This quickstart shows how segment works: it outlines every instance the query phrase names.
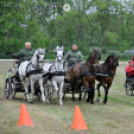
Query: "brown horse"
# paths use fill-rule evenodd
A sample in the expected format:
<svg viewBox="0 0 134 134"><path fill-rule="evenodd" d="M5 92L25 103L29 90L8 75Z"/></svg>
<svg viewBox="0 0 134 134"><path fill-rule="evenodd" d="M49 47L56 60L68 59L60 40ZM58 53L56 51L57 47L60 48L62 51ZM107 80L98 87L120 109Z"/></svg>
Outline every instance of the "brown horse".
<svg viewBox="0 0 134 134"><path fill-rule="evenodd" d="M110 86L111 87L114 77L116 73L116 69L118 65L119 67L119 61L118 63L119 56L118 58L114 56L108 56L105 62L106 63L101 64L99 69L99 73L103 74L102 75L101 77L101 75L96 77L97 81L101 82L98 84L97 85L98 96L97 100L99 103L100 99L100 95L101 97L100 90L101 85L102 85L105 91L105 96L103 102L105 105L107 102L107 97Z"/></svg>
<svg viewBox="0 0 134 134"><path fill-rule="evenodd" d="M72 92L72 100L75 101L75 97L74 94L76 87L77 83L78 84L77 88L79 89L79 101L81 101L81 86L83 85L87 88L88 92L88 96L87 101L88 103L90 99L90 103L93 104L94 102L93 103L94 95L94 90L95 80L96 76L94 75L95 71L95 70L99 69L97 68L99 65L99 61L101 58L101 56L100 51L96 50L93 50L89 56L87 62L83 63L79 62L80 63L77 63L70 68L70 80Z"/></svg>

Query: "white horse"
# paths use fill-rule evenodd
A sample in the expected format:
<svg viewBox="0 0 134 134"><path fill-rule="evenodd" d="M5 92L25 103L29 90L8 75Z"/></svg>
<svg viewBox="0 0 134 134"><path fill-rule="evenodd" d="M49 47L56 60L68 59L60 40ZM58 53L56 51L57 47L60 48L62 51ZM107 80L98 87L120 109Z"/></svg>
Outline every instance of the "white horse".
<svg viewBox="0 0 134 134"><path fill-rule="evenodd" d="M20 81L23 83L25 90L26 97L29 102L33 102L33 96L35 91L34 88L34 83L38 81L39 84L42 97L42 101L45 102L44 90L43 83L43 76L45 72L43 70L43 68L42 70L45 54L45 49L39 48L35 51L35 52L31 60L32 61L26 61L20 64L19 68L18 72L19 70ZM31 83L31 98L30 98L28 90L28 87Z"/></svg>
<svg viewBox="0 0 134 134"><path fill-rule="evenodd" d="M54 99L57 98L57 92L59 88L59 104L62 105L63 105L62 101L63 93L64 77L63 61L63 57L64 53L63 48L62 46L61 48L57 46L56 51L56 62L53 64L49 63L45 63L43 67L44 71L48 72L49 71L50 71L50 75L52 75L52 77L50 79L52 86L54 90L54 97L53 95ZM48 97L47 90L45 91L46 95L46 99Z"/></svg>

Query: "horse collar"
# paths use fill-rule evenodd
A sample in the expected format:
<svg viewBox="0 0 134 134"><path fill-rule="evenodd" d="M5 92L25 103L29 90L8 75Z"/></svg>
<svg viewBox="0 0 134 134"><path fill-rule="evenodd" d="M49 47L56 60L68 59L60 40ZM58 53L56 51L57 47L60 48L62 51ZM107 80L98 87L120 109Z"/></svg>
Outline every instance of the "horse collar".
<svg viewBox="0 0 134 134"><path fill-rule="evenodd" d="M35 65L31 63L33 69L39 69L39 65Z"/></svg>

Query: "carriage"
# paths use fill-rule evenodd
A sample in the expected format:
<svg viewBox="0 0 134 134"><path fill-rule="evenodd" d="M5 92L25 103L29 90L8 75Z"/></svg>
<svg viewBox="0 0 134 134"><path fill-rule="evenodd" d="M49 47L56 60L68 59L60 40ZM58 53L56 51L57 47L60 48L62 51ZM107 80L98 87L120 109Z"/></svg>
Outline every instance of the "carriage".
<svg viewBox="0 0 134 134"><path fill-rule="evenodd" d="M132 96L133 95L134 85L134 65L132 61L128 61L128 64L126 68L126 75L125 86L124 84L126 92L126 93L128 96Z"/></svg>
<svg viewBox="0 0 134 134"><path fill-rule="evenodd" d="M128 76L125 81L125 86L126 94L129 96L133 96L134 84L134 78L132 77L129 78Z"/></svg>
<svg viewBox="0 0 134 134"><path fill-rule="evenodd" d="M20 63L20 60L18 59L14 61L13 64L12 69L11 67L7 73L6 79L5 81L5 85L4 96L6 99L11 98L9 99L14 99L16 93L19 92L24 93L25 91L25 90L22 83L21 82L18 76L16 75L18 67ZM35 94L39 100L40 97L40 92L39 85L36 81L35 86ZM31 89L29 85L29 92L31 92ZM24 95L25 97L25 94Z"/></svg>
<svg viewBox="0 0 134 134"><path fill-rule="evenodd" d="M69 72L70 76L66 74L66 76L63 66L63 47L61 48L57 48L56 58L56 62L54 64L48 63L43 64L43 66L39 70L35 68L33 69L35 70L31 70L33 60L36 60L36 64L40 63L39 60L38 61L39 54L42 55L39 50L36 51L33 57L30 62L26 62L20 64L20 67L18 61L13 62L13 68L8 71L7 76L5 83L5 98L9 98L13 99L17 91L18 92L26 92L25 95L28 101L32 103L33 101L33 95L37 95L37 98L43 97L42 101L45 102L47 99L49 102L48 97L52 96L56 98L57 97L57 93L59 93L59 102L61 106L62 104L62 96L64 93L64 98L66 93L71 93L72 95L72 100L75 101L74 93L79 93L79 100L81 101L82 98L85 98L86 93L88 90L88 97L87 102L89 102L89 98L90 99L90 103L93 104L94 94L94 81L96 77L96 75L99 75L101 79L103 78L110 77L111 85L115 74L112 73L115 72L116 68L119 64L118 62L118 58L114 56L109 56L105 62L104 65L106 64L110 64L113 68L115 70L110 70L110 71L107 69L109 75L108 76L104 75L102 77L102 74L100 70L100 74L94 74L97 72L91 72L90 68L92 67L95 70L94 58L91 57L96 57L96 59L99 59L97 62L97 68L98 66L98 61L100 60L100 53L99 51L93 50L89 56L88 60L89 64L85 63L80 63L73 65L80 65L80 68L78 66L77 71L79 72L79 70L82 66L84 69L83 73L78 73L79 76L76 78L84 77L86 81L90 83L91 79L88 80L88 78L93 78L93 87L90 87L90 84L86 83L85 84L77 79L77 82L73 81L75 85L74 84L72 89L71 86L70 81L70 77L72 78L73 73ZM23 78L20 82L21 77L17 77L16 73L18 69L18 65L20 70L20 68L22 68L26 78L30 77L31 81L33 77L34 82L29 83L27 82L22 84L22 80L24 80ZM27 76L27 66L25 65L25 70L23 69L22 64L24 65L26 63L28 64L26 65L30 65L30 71L35 73L30 75L32 76ZM50 90L52 94L48 94L46 88L44 88L46 85L48 80L50 80L50 83L48 87L48 89L50 85L51 89ZM31 92L32 99L28 100L29 94L30 90ZM107 101L107 93L104 101L105 104ZM28 86L25 83L28 83L30 86L24 89L25 86ZM108 89L106 87L104 92L108 93ZM44 55L41 60L42 62L41 63L43 63L44 59ZM98 90L102 83L99 83L99 87L97 88ZM82 97L82 92L84 93L84 97ZM73 71L73 67L69 70ZM42 82L38 81L39 79L43 81ZM19 74L21 74L21 72L19 69ZM47 75L43 73L47 72ZM98 96L99 98L100 96L100 92ZM45 77L45 82L44 79L44 75ZM87 70L85 70L86 67ZM28 90L28 92L25 91ZM35 90L34 91L34 92L31 91ZM101 70L104 68L100 69ZM61 76L59 77L56 76ZM50 79L48 78L51 77ZM107 85L107 80L106 83Z"/></svg>

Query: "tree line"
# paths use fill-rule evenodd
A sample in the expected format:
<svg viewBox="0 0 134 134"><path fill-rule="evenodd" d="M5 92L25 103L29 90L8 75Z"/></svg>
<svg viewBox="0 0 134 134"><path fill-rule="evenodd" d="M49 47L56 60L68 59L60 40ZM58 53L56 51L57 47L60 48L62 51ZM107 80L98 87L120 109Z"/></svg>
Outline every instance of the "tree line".
<svg viewBox="0 0 134 134"><path fill-rule="evenodd" d="M7 1L1 1L0 4L1 8L0 9L0 52L11 51L15 52L23 48L26 41L31 41L33 48L45 47L47 52L52 52L57 45L64 46L66 52L68 51L73 43L77 44L83 55L87 55L92 48L101 49L102 53L114 51L123 52L128 49L133 49L134 39L133 37L134 33L134 4L132 0L125 0L121 2L117 0L55 0L9 0ZM66 2L71 6L70 11L66 12L63 10L63 6Z"/></svg>

